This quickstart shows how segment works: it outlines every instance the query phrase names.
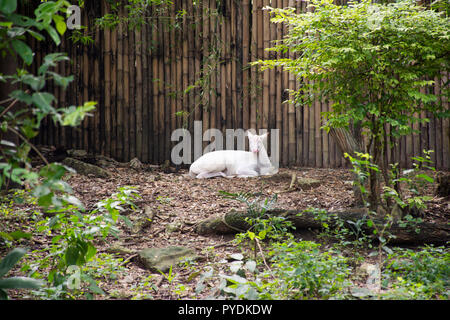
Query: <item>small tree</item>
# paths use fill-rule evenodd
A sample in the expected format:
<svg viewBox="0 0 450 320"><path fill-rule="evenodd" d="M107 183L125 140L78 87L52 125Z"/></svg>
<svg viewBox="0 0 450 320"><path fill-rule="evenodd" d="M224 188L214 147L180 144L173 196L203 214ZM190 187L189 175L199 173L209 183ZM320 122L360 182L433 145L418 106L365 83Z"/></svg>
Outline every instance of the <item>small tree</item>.
<svg viewBox="0 0 450 320"><path fill-rule="evenodd" d="M307 104L316 99L326 99L332 101L331 111L322 113L325 124L324 129L348 127L352 122L357 123L368 137L367 150L372 154L374 162L379 165L388 184L388 173L385 164L383 151L385 146L392 148L391 140L385 133L388 125L393 138L412 133L412 123L425 123L430 119L417 116L423 111L428 111L437 116L450 116L440 103L437 95L429 90L429 86L434 85L434 78L450 68L450 20L445 13L423 8L411 0L405 0L389 4L375 4L368 0L357 2L350 2L346 5L335 5L332 0L311 0L307 12L297 14L294 9L272 9L272 21L276 23L286 23L289 28L288 35L269 50L280 52L291 52L296 58L256 61L263 69L281 66L304 81L298 91L292 92L295 102ZM380 180L376 172L371 172L369 201L372 207L376 207L381 201L379 185Z"/></svg>

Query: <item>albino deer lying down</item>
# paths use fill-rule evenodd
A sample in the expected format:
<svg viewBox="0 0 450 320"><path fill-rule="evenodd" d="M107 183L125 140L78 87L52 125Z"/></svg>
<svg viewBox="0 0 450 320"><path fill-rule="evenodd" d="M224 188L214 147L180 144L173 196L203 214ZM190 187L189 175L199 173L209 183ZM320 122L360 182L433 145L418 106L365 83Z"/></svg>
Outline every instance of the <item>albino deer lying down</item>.
<svg viewBox="0 0 450 320"><path fill-rule="evenodd" d="M216 151L207 153L195 161L190 167L189 176L199 178L210 178L219 176L224 177L253 177L261 175L271 175L277 173L277 169L273 167L267 154L264 144L265 139L267 139L268 133L259 136L255 135L248 131L247 135L249 140L249 144L250 152L237 150L228 150Z"/></svg>

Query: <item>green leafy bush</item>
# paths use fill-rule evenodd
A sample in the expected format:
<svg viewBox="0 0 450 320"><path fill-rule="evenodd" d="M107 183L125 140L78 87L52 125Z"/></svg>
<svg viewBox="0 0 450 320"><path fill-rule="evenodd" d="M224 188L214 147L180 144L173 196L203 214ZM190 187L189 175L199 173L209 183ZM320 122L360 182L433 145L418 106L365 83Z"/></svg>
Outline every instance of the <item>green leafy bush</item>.
<svg viewBox="0 0 450 320"><path fill-rule="evenodd" d="M393 253L388 255L385 263L384 276L384 284L387 289L391 289L384 296L388 298L421 299L429 299L433 298L448 299L450 296L450 252L448 248L427 246L418 251L408 249L396 248Z"/></svg>
<svg viewBox="0 0 450 320"><path fill-rule="evenodd" d="M259 272L255 261L249 260L245 263L241 260L230 263L231 275L225 274L220 275L222 280L219 288L224 296L228 298L243 299L335 299L344 297L347 293L346 289L350 286L351 282L347 280L350 274L350 268L347 264L346 259L334 253L320 250L321 245L310 241L274 243L269 252L270 269Z"/></svg>
<svg viewBox="0 0 450 320"><path fill-rule="evenodd" d="M5 290L10 289L37 289L43 284L42 281L30 278L22 277L17 277L3 278L26 253L26 250L19 248L15 248L3 258L0 262L0 299L3 300L8 299L8 296Z"/></svg>
<svg viewBox="0 0 450 320"><path fill-rule="evenodd" d="M0 2L0 53L3 58L8 55L13 59L17 59L17 70L11 74L0 74L0 82L9 83L14 89L6 100L0 101L0 187L8 186L10 182L22 185L27 185L34 189L34 194L38 199L39 204L45 207L62 207L67 203L78 204L73 197L65 196L71 192L70 188L61 178L70 169L60 164L50 164L30 141L38 135L43 118L50 117L56 125L67 126L78 126L88 113L95 109L95 102L86 102L83 106L77 107L73 106L58 108L55 96L46 90L51 82L65 90L73 80L73 76L62 76L53 70L58 64L69 60L66 53L54 53L46 55L36 74L32 74L29 70L29 66L34 62L34 54L27 40L30 36L42 42L48 36L56 45L60 44L62 35L66 32L65 21L66 10L70 3L62 0L43 2L37 6L33 16L29 17L17 13L17 0L5 0ZM46 166L38 172L32 170L29 154L32 149L41 157Z"/></svg>
<svg viewBox="0 0 450 320"><path fill-rule="evenodd" d="M77 292L83 292L82 287L84 283L88 286L84 291L85 295L98 294L105 294L97 285L95 279L96 272L86 266L92 265L92 261L100 263L96 257L97 251L95 243L101 239L105 240L109 235L118 237L119 231L117 224L120 218L127 226L131 227L131 222L121 213L130 208L134 210L138 207L133 203L139 196L136 190L130 187L121 187L118 192L106 199L99 201L96 209L89 212L82 212L77 207L69 206L56 210L49 211L48 214L54 215L37 223L37 231L52 237L50 246L33 252L39 258L42 254L46 255L26 265L22 270L29 272L30 276L41 278L47 278L48 286L34 293L38 296L52 299L69 298L77 295ZM79 283L75 286L71 285L71 281L74 277L73 272Z"/></svg>
<svg viewBox="0 0 450 320"><path fill-rule="evenodd" d="M273 248L270 252L270 259L275 277L279 279L278 285L272 289L277 297L283 299L305 299L316 298L325 299L342 297L350 283L347 279L350 273L350 269L345 258L334 253L320 250L321 245L310 241L299 241L301 242L281 243L275 244Z"/></svg>

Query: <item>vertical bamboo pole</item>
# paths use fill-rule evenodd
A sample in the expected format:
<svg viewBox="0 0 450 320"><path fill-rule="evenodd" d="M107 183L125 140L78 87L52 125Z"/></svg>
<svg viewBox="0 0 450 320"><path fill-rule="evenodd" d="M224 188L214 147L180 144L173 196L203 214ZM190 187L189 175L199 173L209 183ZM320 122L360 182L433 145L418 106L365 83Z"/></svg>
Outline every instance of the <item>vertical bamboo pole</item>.
<svg viewBox="0 0 450 320"><path fill-rule="evenodd" d="M436 146L434 154L435 154L435 162L436 168L440 168L439 169L443 168L442 164L443 162L443 147L442 140L443 142L442 131L443 127L442 123L442 119L438 118L435 117L436 129ZM435 80L434 91L436 95L440 95L441 93L441 82L439 78L435 78Z"/></svg>
<svg viewBox="0 0 450 320"><path fill-rule="evenodd" d="M283 113L284 105L282 104L284 96L283 93L282 79L283 79L283 69L279 67L275 69L275 75L276 95L275 100L276 98L275 105L275 127L281 131L283 130ZM276 32L275 39L282 39L283 35L283 24L276 24ZM276 5L277 9L283 7L283 0L277 0ZM283 57L283 54L276 52L276 58L279 59ZM281 147L278 142L277 148ZM279 154L282 155L281 151Z"/></svg>
<svg viewBox="0 0 450 320"><path fill-rule="evenodd" d="M295 161L296 151L296 140L295 119L296 113L294 104L290 103L288 109L288 116L289 130L288 135L289 153L289 158L288 162L291 166ZM296 88L296 81L294 73L289 73L289 85L288 83L289 90L294 91ZM295 7L295 1L289 0L289 7ZM293 53L290 53L290 59L294 59ZM293 99L292 95L289 99Z"/></svg>
<svg viewBox="0 0 450 320"><path fill-rule="evenodd" d="M189 81L189 46L190 44L188 38L189 33L191 33L189 29L191 27L188 22L189 17L190 13L187 4L184 0L182 3L182 10L187 13L183 17L183 23L182 40L181 38L182 44L182 62L181 60L182 68L182 85L179 92L185 92L183 91L188 88L190 82ZM189 113L190 108L188 96L183 93L181 99L180 103L182 106L182 110ZM182 117L183 122L182 125L184 126L186 125L185 121L189 120L184 116Z"/></svg>
<svg viewBox="0 0 450 320"><path fill-rule="evenodd" d="M105 121L105 136L104 134L105 143L104 154L109 157L111 157L111 132L112 128L111 123L111 118L112 114L111 107L111 92L112 88L111 75L112 70L111 57L112 57L111 50L111 33L110 28L105 28L103 32L104 32L104 61L103 59L104 67L103 65L104 73L104 91L103 93L104 97L105 113L104 117ZM102 1L102 15L106 15L106 1Z"/></svg>
<svg viewBox="0 0 450 320"><path fill-rule="evenodd" d="M441 121L443 121L443 158L442 167L445 169L449 170L450 168L450 119L446 118L445 118ZM448 84L449 77L449 73L442 73L441 77L440 78L441 86L445 84L446 83ZM441 97L445 110L449 110L450 108L449 104L448 97L442 96L444 97Z"/></svg>
<svg viewBox="0 0 450 320"><path fill-rule="evenodd" d="M105 142L104 138L105 136L105 128L104 124L105 110L105 104L103 92L104 92L104 79L101 74L101 67L103 64L104 57L102 48L104 47L104 42L101 35L100 29L97 25L92 27L95 28L95 44L94 46L96 59L94 61L94 101L98 101L97 110L95 113L95 123L92 129L94 133L94 145L93 147L95 154L104 154ZM99 14L98 9L101 10L102 4L101 2L97 4L95 14L97 15Z"/></svg>
<svg viewBox="0 0 450 320"><path fill-rule="evenodd" d="M223 46L224 48L223 39L223 32L224 16L222 11L222 7L215 6L217 14L215 22L216 26L215 32L216 48L217 52L216 63L216 77L215 75L216 83L216 100L215 104L216 120L216 128L219 130L223 130L222 126L223 124L223 116L227 112L223 110L227 107L222 105L223 94L222 93L222 81L223 59L224 55ZM219 4L222 5L223 3Z"/></svg>
<svg viewBox="0 0 450 320"><path fill-rule="evenodd" d="M257 28L256 32L257 38L257 51L258 49L257 57L261 60L264 56L264 16L262 8L264 0L258 0L257 3ZM263 120L263 97L258 94L257 111L257 125L259 129L264 127ZM258 76L258 87L262 86L261 90L264 90L264 77L262 72ZM262 82L261 80L262 77Z"/></svg>
<svg viewBox="0 0 450 320"><path fill-rule="evenodd" d="M164 52L170 56L168 56L167 75L169 76L166 80L167 93L166 98L168 99L169 115L169 126L168 131L171 132L176 128L177 124L177 118L176 114L177 110L177 101L176 97L177 85L177 66L178 44L176 39L175 28L167 27L169 28L168 33L169 38L167 42L167 51ZM169 14L169 19L175 19L176 3L173 3L171 7ZM170 136L166 143L172 148L174 143L170 141Z"/></svg>
<svg viewBox="0 0 450 320"><path fill-rule="evenodd" d="M154 148L152 151L154 163L160 163L160 158L161 150L160 146L162 142L161 139L161 128L162 126L160 114L162 113L161 109L164 106L161 106L159 89L160 83L160 76L159 74L160 70L159 65L160 67L161 50L161 40L158 36L158 31L159 27L156 21L155 21L151 31L152 33L152 42L151 40L152 48L152 81L153 89L152 87L153 95L153 107L151 111L153 119L153 134L151 138L153 142Z"/></svg>
<svg viewBox="0 0 450 320"><path fill-rule="evenodd" d="M233 1L233 5L235 8L235 17L236 15L235 23L236 27L235 44L235 56L233 60L235 64L235 72L236 76L233 80L236 86L235 90L236 98L236 107L237 113L236 115L237 123L235 128L244 128L243 121L243 69L243 40L242 19L243 21L242 12L243 8L242 5L242 1Z"/></svg>
<svg viewBox="0 0 450 320"><path fill-rule="evenodd" d="M216 18L216 0L210 0L209 8L210 28L210 45L212 49L211 54L214 56L210 59L211 65L211 77L210 84L211 82L210 101L210 128L217 128L218 126L216 122L217 99L216 95L217 79L217 73L216 71L218 66L217 61L218 60L217 53L217 41Z"/></svg>
<svg viewBox="0 0 450 320"><path fill-rule="evenodd" d="M116 28L111 31L110 37L111 35L111 107L110 120L111 124L110 135L110 155L118 159L117 146L117 129L118 93L118 89L117 85L118 81L118 28Z"/></svg>
<svg viewBox="0 0 450 320"><path fill-rule="evenodd" d="M331 169L336 167L336 142L331 138L329 134L328 133L329 139L329 161ZM334 101L329 101L328 106L328 110L326 111L331 111Z"/></svg>
<svg viewBox="0 0 450 320"><path fill-rule="evenodd" d="M209 70L209 65L210 61L209 57L210 53L209 48L210 29L209 16L209 1L204 1L202 4L203 34L202 38L203 44L203 56L202 63L204 83L203 90L202 118L203 132L209 129L210 125L209 120L210 113L209 111L211 107L210 104L210 92L211 86ZM209 144L206 140L203 144L203 149ZM206 139L208 140L211 138L207 135Z"/></svg>
<svg viewBox="0 0 450 320"><path fill-rule="evenodd" d="M150 137L153 136L153 117L151 112L153 104L153 96L151 88L152 70L151 66L152 62L150 54L151 36L151 23L149 24L145 24L142 29L141 48L141 61L138 58L137 67L139 69L139 63L141 63L142 70L140 74L142 85L141 97L142 121L138 126L138 146L139 144L139 134L143 134L140 140L142 151L142 161L148 163L153 163L153 139Z"/></svg>
<svg viewBox="0 0 450 320"><path fill-rule="evenodd" d="M322 167L327 168L330 166L329 163L329 136L326 131L322 130L320 130L322 138ZM323 101L321 105L321 112L327 112L328 110L328 103L324 101Z"/></svg>
<svg viewBox="0 0 450 320"><path fill-rule="evenodd" d="M124 107L125 103L124 94L124 87L128 84L125 83L124 60L124 46L125 42L124 35L124 29L127 26L119 25L118 30L118 60L117 73L118 77L117 90L117 140L117 149L116 153L118 158L122 161L125 159L124 150L124 135L125 137L124 128Z"/></svg>
<svg viewBox="0 0 450 320"><path fill-rule="evenodd" d="M138 157L142 161L141 155L137 153L137 122L136 120L138 116L136 107L137 89L136 59L137 43L135 36L135 30L129 29L128 32L129 37L128 40L129 55L128 59L129 75L129 123L128 121L129 129L129 153L128 160ZM142 115L140 113L139 117Z"/></svg>
<svg viewBox="0 0 450 320"><path fill-rule="evenodd" d="M430 150L434 150L434 151L431 155L431 159L434 163L435 166L436 164L436 154L435 156L436 150L436 120L433 115L429 112L427 112L428 117L430 120L428 128L429 130L430 144L429 146Z"/></svg>
<svg viewBox="0 0 450 320"><path fill-rule="evenodd" d="M168 138L167 140L168 133L170 110L169 108L170 104L170 100L167 95L167 86L170 82L169 53L170 55L169 46L170 40L169 35L164 24L164 22L160 22L160 30L159 34L162 47L161 58L159 62L159 98L160 108L159 113L161 130L160 149L160 162L164 162L166 159L166 153L168 149Z"/></svg>
<svg viewBox="0 0 450 320"><path fill-rule="evenodd" d="M130 103L130 92L131 86L132 81L130 75L130 65L129 61L131 42L132 40L130 36L131 32L128 25L125 25L123 29L124 33L123 45L124 55L123 59L124 67L124 81L122 82L124 87L124 97L123 114L122 112L124 126L123 131L124 135L123 140L123 150L124 154L123 156L125 161L129 161L131 156L130 152L132 141L130 135L130 124L133 110Z"/></svg>
<svg viewBox="0 0 450 320"><path fill-rule="evenodd" d="M175 95L176 101L176 111L179 112L183 111L183 107L182 94L181 95L183 84L183 71L182 66L183 68L184 52L184 43L182 38L182 30L177 30L175 39L176 43L176 50L182 54L176 57L176 91ZM182 115L177 116L176 127L172 129L173 130L181 127L183 122L184 116ZM182 6L181 2L176 2L176 12L182 11ZM171 131L170 134L173 132Z"/></svg>
<svg viewBox="0 0 450 320"><path fill-rule="evenodd" d="M225 91L226 99L226 128L234 128L234 108L232 94L233 96L232 85L232 60L233 58L231 44L232 39L231 34L232 30L231 23L232 14L231 13L231 8L233 0L227 0L226 4L225 37L225 59L226 63L225 80L225 85L226 93Z"/></svg>
<svg viewBox="0 0 450 320"><path fill-rule="evenodd" d="M83 85L82 101L89 101L90 76L91 74L89 54L89 48L86 44L83 47L82 63ZM89 138L90 132L89 128L92 126L90 125L91 119L86 117L83 122L82 139L82 149L89 150ZM89 22L88 15L84 13L83 18L83 25L87 26Z"/></svg>
<svg viewBox="0 0 450 320"><path fill-rule="evenodd" d="M195 81L199 80L201 76L201 66L202 56L201 52L202 42L203 19L202 10L202 5L197 2L194 6L194 13L197 18L197 21L195 27L195 34L194 38L195 48L194 53L195 51L194 62L194 69ZM197 121L202 121L202 110L200 94L201 88L196 88L194 97L195 101L194 119Z"/></svg>
<svg viewBox="0 0 450 320"><path fill-rule="evenodd" d="M195 47L196 49L195 42L196 18L196 13L194 9L192 1L187 2L188 21L189 29L186 29L187 33L188 47L188 63L189 81L189 85L194 85L196 77L195 76L195 54L196 56ZM189 129L191 133L193 133L195 116L195 109L196 104L195 100L194 91L190 90L187 96L187 103L189 114ZM194 145L192 145L191 148L192 156L194 153ZM194 160L194 158L191 159Z"/></svg>
<svg viewBox="0 0 450 320"><path fill-rule="evenodd" d="M262 117L261 128L268 129L269 107L269 100L270 88L269 84L270 80L270 70L265 70L262 75L263 77L263 83L262 106ZM270 47L270 35L269 14L267 10L262 10L262 26L260 26L262 34L262 48L261 57L265 60L269 58L268 52L265 49ZM263 7L270 5L270 0L263 0Z"/></svg>
<svg viewBox="0 0 450 320"><path fill-rule="evenodd" d="M258 101L257 96L258 92L257 87L259 83L258 80L259 73L256 67L251 67L250 98L250 128L257 130L257 105ZM251 2L252 10L251 14L252 14L251 40L250 48L251 52L251 60L255 62L258 58L258 10L259 0L255 0Z"/></svg>
<svg viewBox="0 0 450 320"><path fill-rule="evenodd" d="M135 48L135 59L133 65L133 67L135 78L136 83L134 99L135 111L135 125L131 127L133 128L130 132L135 134L135 148L133 151L134 157L138 157L142 161L147 161L147 159L144 160L143 147L143 103L143 98L142 94L143 90L143 81L142 72L143 68L142 63L142 46L143 42L145 29L145 25L138 30L134 30ZM135 62L135 69L134 67Z"/></svg>
<svg viewBox="0 0 450 320"><path fill-rule="evenodd" d="M289 163L289 110L291 107L289 103L284 103L282 108L283 112L282 116L283 120L282 141L282 148L281 159L282 165L287 166ZM282 77L283 101L289 100L289 94L287 90L289 87L289 76L290 76L288 72L283 72ZM283 7L289 7L289 0L283 0ZM284 25L283 28L283 34L287 35L288 31L288 27ZM285 58L289 58L290 53L289 52L285 54Z"/></svg>
<svg viewBox="0 0 450 320"><path fill-rule="evenodd" d="M231 68L231 77L228 81L231 88L231 97L232 115L231 128L237 128L238 126L237 120L238 106L236 87L236 53L236 19L236 5L235 1L230 1L230 9L231 13L230 20L231 18L230 25L231 30L230 39L230 62L229 64Z"/></svg>
<svg viewBox="0 0 450 320"><path fill-rule="evenodd" d="M73 71L73 46L69 45L66 46L66 51L68 55L68 56L71 60L65 63L65 75L69 75L74 74ZM67 127L64 128L65 136L64 147L68 148L72 148L73 139L72 136L72 129ZM65 92L66 99L67 103L66 105L72 105L74 101L74 97L73 94L74 90L73 88L75 80L67 87L67 89Z"/></svg>
<svg viewBox="0 0 450 320"><path fill-rule="evenodd" d="M269 133L271 129L276 128L276 116L278 112L277 108L276 97L276 91L277 71L279 70L274 69L270 69L269 74L269 112L268 127ZM270 33L269 37L270 41L269 42L269 46L273 46L274 42L273 41L277 39L277 27L275 23L270 22L270 13L269 16L269 23ZM278 146L276 145L274 146L270 143L271 139L268 139L268 146L270 150L274 150L273 148ZM276 54L272 52L268 54L269 59L272 59L276 58ZM276 0L271 5L276 6L277 5Z"/></svg>
<svg viewBox="0 0 450 320"><path fill-rule="evenodd" d="M250 16L251 12L250 10L251 0L243 0L242 29L243 34L242 41L243 43L242 48L243 52L242 57L242 63L243 71L242 75L243 89L243 126L244 130L249 129L250 127L250 91L249 93L250 85L250 71L249 67L250 47Z"/></svg>
<svg viewBox="0 0 450 320"><path fill-rule="evenodd" d="M221 53L222 61L220 68L220 108L221 118L220 129L224 135L229 119L228 117L227 119L228 111L230 107L227 103L227 86L226 77L228 61L227 60L228 56L227 45L228 47L226 35L227 31L228 18L226 12L226 6L223 6L222 9L223 10L222 14L223 14L221 26L221 45ZM226 4L226 2L223 3Z"/></svg>

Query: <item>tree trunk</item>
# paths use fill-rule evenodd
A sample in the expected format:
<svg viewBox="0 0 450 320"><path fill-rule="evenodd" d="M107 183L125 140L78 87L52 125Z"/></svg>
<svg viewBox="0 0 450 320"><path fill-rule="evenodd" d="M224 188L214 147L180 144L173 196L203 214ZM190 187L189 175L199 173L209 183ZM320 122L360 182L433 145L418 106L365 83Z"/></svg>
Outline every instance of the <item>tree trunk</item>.
<svg viewBox="0 0 450 320"><path fill-rule="evenodd" d="M394 223L388 231L388 232L396 237L388 242L394 244L419 244L428 243L443 244L450 240L450 226L424 222L410 226L402 226L398 223ZM195 227L196 232L203 235L212 234L232 234L240 232L244 232L250 228L249 224L244 219L249 216L245 212L241 212L233 210L221 217L214 217L198 222ZM267 211L267 214L275 216L282 216L293 223L297 230L304 229L320 229L323 227L321 222L314 213L304 212L300 215L296 215L303 210L292 210L275 209ZM341 212L332 212L328 213L328 217L332 218L326 221L330 228L333 228L338 220L355 222L362 219L367 218L367 211L361 207ZM368 227L364 222L361 227L368 234L373 234L373 229ZM384 221L378 218L372 221L377 225L383 225Z"/></svg>
<svg viewBox="0 0 450 320"><path fill-rule="evenodd" d="M363 152L364 148L362 143L358 142L354 134L347 129L343 128L331 128L329 133L337 144L342 154L347 153L353 157L355 157L355 151L359 152ZM355 205L360 206L364 205L364 201L363 196L359 187L354 183L353 189L355 200ZM353 180L356 181L357 179L356 174L353 174ZM350 161L346 158L347 163L351 165Z"/></svg>

